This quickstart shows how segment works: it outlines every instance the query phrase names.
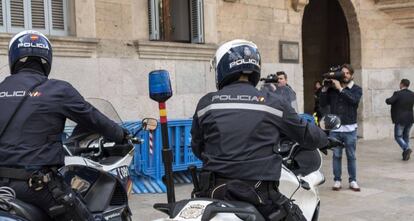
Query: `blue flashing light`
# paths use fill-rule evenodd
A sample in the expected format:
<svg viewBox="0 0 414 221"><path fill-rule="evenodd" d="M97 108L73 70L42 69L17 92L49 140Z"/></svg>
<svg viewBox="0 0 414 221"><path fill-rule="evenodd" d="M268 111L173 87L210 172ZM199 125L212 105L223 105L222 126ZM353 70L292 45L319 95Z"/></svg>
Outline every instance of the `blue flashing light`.
<svg viewBox="0 0 414 221"><path fill-rule="evenodd" d="M155 70L149 73L149 88L150 98L158 102L164 102L169 99L172 95L173 94L170 81L169 72L165 70Z"/></svg>

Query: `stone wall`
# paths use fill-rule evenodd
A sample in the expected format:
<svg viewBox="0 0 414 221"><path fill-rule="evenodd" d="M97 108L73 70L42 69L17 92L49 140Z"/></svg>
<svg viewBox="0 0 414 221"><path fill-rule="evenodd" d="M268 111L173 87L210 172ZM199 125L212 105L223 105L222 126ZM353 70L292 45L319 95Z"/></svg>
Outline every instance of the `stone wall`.
<svg viewBox="0 0 414 221"><path fill-rule="evenodd" d="M170 118L186 118L191 117L199 98L208 92L215 90L214 73L210 70L208 61L214 50L205 51L210 54L209 58L192 56L180 57L182 47L194 47L190 44L148 42L148 28L147 19L147 7L146 3L124 0L120 1L108 0L97 0L96 5L96 13L97 35L100 39L97 56L93 63L98 63L101 68L91 72L97 72L101 80L107 79L107 71L112 70L111 84L122 85L122 92L118 91L111 95L105 93L105 97L109 98L122 107L122 114L124 118L131 119L138 113L139 117L157 114L156 108L148 98L147 73L155 68L170 70L175 95L168 102L168 109ZM244 38L256 42L262 52L263 62L263 74L273 73L280 70L286 71L289 75L289 82L297 93L300 110L303 111L303 72L300 64L284 64L278 63L278 40L295 40L300 42L300 24L301 14L292 10L289 1L241 1L230 3L214 0L205 0L204 4L205 38L206 44L211 44L213 50L217 44L236 38ZM80 86L85 93L98 96L96 89L88 89L90 84L83 82ZM165 56L153 52L159 50L157 45L162 45L165 49ZM130 83L131 79L145 83L138 83L139 88ZM246 25L238 22L248 22L251 29L242 29ZM73 76L70 80L76 82L77 77ZM242 20L234 19L234 15L239 16ZM169 50L176 50L176 53L169 54ZM122 16L111 16L122 12ZM128 31L132 23L132 33ZM131 88L133 92L125 92ZM108 13L109 9L114 13ZM128 68L123 66L129 64Z"/></svg>
<svg viewBox="0 0 414 221"><path fill-rule="evenodd" d="M363 88L363 97L360 110L360 129L359 134L366 139L375 139L393 136L393 127L390 116L390 107L385 104L385 99L391 96L393 92L398 89L400 80L406 78L413 82L414 78L414 29L405 28L395 23L389 15L379 10L377 5L374 1L360 0L353 0L351 5L345 1L340 1L346 13L349 17L348 23L350 31L354 29L354 38L351 38L351 54L355 53L351 58L352 63L360 64L361 69L356 76L357 81ZM360 31L360 40L358 37L358 28ZM361 48L357 48L358 44L360 44ZM356 17L352 14L355 13Z"/></svg>
<svg viewBox="0 0 414 221"><path fill-rule="evenodd" d="M299 111L303 113L303 83L302 56L302 50L299 51L300 59L299 64L287 64L279 62L279 41L298 41L301 48L301 21L303 12L297 12L292 9L290 0L263 0L259 1L249 0L240 0L233 2L225 2L221 1L217 1L217 30L219 43L238 38L250 40L256 43L261 53L262 59L262 76L279 71L285 71L288 75L288 83L293 87L297 94Z"/></svg>
<svg viewBox="0 0 414 221"><path fill-rule="evenodd" d="M363 89L364 95L363 124L364 130L362 135L366 139L376 139L388 137L393 137L393 126L390 114L390 105L385 104L385 99L391 97L394 91L399 90L399 86L400 80L404 78L408 79L412 82L414 82L414 68L385 68L381 69L365 69L362 71L364 90Z"/></svg>

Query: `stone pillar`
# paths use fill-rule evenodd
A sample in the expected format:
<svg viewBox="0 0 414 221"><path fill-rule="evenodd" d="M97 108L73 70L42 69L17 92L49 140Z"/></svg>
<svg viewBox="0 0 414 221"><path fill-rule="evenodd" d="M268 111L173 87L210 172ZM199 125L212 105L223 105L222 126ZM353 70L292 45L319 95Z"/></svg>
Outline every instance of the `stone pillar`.
<svg viewBox="0 0 414 221"><path fill-rule="evenodd" d="M80 38L96 38L96 32L95 11L95 1L93 0L75 0L75 4L74 8L76 32L75 35Z"/></svg>
<svg viewBox="0 0 414 221"><path fill-rule="evenodd" d="M218 33L217 26L218 28L217 21L217 1L215 0L204 0L204 27L205 43L211 43L215 44L219 43L218 40Z"/></svg>
<svg viewBox="0 0 414 221"><path fill-rule="evenodd" d="M305 7L309 2L309 0L292 0L292 8L297 12L303 11L303 10Z"/></svg>
<svg viewBox="0 0 414 221"><path fill-rule="evenodd" d="M142 40L147 40L149 39L149 35L148 12L148 2L147 0L137 1L133 0L131 3L132 7L132 31L133 39Z"/></svg>

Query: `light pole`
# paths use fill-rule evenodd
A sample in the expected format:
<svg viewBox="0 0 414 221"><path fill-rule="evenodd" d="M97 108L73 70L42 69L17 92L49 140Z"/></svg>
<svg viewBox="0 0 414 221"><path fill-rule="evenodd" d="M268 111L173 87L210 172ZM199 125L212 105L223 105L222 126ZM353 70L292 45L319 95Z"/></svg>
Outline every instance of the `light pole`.
<svg viewBox="0 0 414 221"><path fill-rule="evenodd" d="M169 146L168 128L167 121L167 115L166 106L165 102L172 96L172 91L170 79L168 71L164 70L155 70L149 73L149 88L150 98L158 102L159 104L159 110L161 127L162 141L162 158L164 165L165 171L165 175L163 181L167 188L167 193L168 203L175 203L175 198L174 187L172 165L172 151Z"/></svg>

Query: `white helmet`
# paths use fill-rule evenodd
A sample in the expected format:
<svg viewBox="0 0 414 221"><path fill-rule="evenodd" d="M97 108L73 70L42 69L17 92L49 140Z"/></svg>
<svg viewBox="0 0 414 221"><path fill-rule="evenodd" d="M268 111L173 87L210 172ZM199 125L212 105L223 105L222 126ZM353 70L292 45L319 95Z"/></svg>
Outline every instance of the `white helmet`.
<svg viewBox="0 0 414 221"><path fill-rule="evenodd" d="M225 43L220 46L217 50L214 58L212 64L215 70L216 74L216 85L217 89L220 89L234 81L238 80L241 74L249 75L249 80L255 87L260 79L261 65L261 61L260 54L256 45L252 42L245 40L237 39Z"/></svg>

